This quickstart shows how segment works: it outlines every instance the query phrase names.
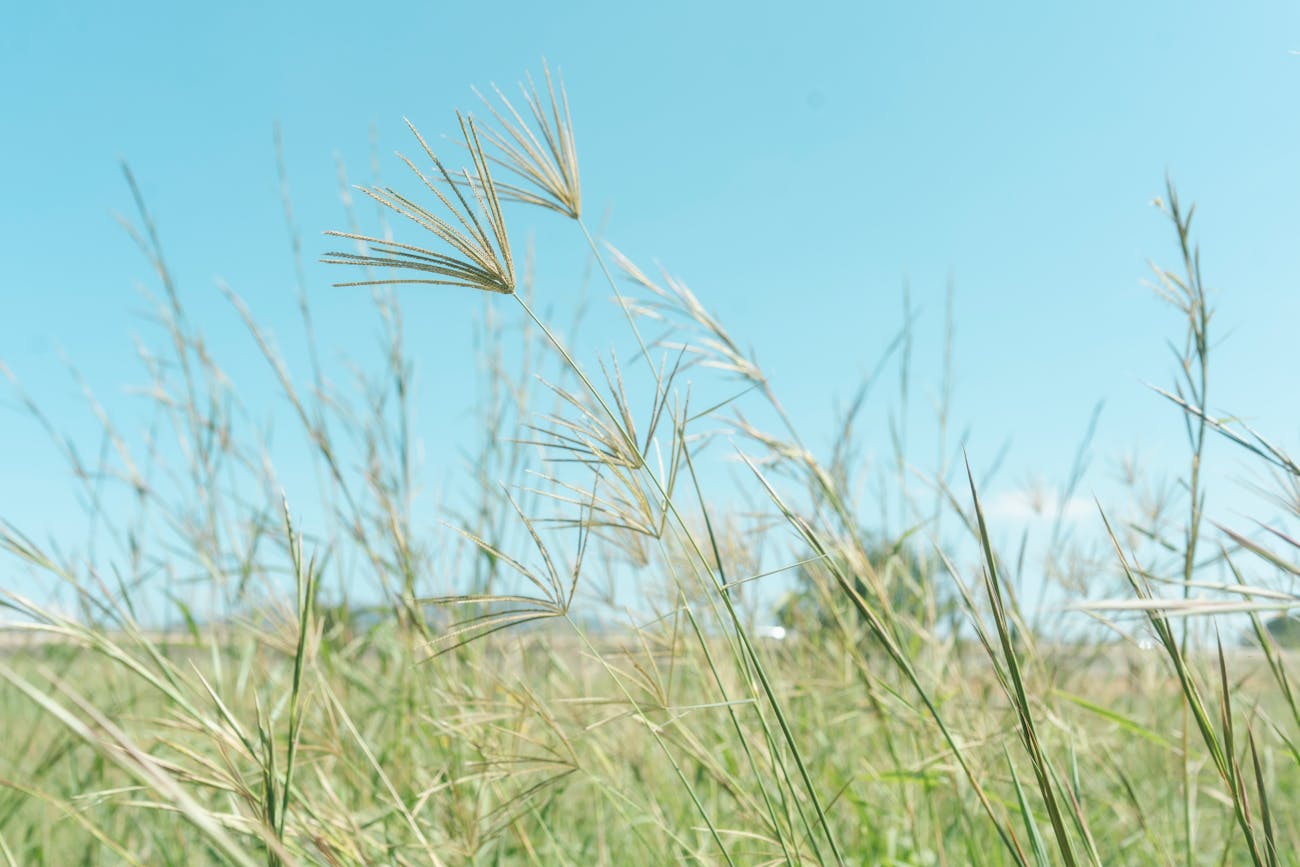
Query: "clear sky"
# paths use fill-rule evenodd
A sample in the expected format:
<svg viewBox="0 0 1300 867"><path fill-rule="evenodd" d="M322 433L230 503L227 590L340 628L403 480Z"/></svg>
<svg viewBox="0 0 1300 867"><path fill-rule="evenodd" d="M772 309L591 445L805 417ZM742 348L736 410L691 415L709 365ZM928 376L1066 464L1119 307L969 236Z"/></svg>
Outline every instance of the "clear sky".
<svg viewBox="0 0 1300 867"><path fill-rule="evenodd" d="M1292 444L1300 423L1290 381L1300 359L1300 90L1300 10L1288 3L696 3L97 3L48 0L12 6L0 31L0 164L6 173L0 205L0 357L68 433L94 449L94 423L61 356L81 369L110 410L128 405L128 385L142 381L131 335L155 341L137 286L153 286L147 264L111 216L133 210L117 161L127 160L139 179L190 311L252 402L275 403L275 388L216 283L238 291L291 355L300 353L293 271L276 178L272 128L279 122L323 348L332 356L372 357L377 333L363 291L331 288L338 275L313 261L331 245L319 232L344 226L334 160L340 156L355 181L367 180L372 125L386 182L401 177L391 151L410 148L403 116L431 134L452 132L454 107L475 108L470 86L509 85L546 59L562 69L573 110L588 213L608 216L606 236L635 259L676 273L757 353L814 445L830 438L833 402L846 399L900 323L903 282L920 312L913 375L922 398L938 383L945 285L955 285L955 426L970 426L972 462L986 464L1008 437L1013 445L998 490L1064 475L1095 403L1106 401L1095 445L1097 486L1114 457L1135 450L1162 468L1183 448L1177 416L1141 383L1169 383L1174 368L1164 341L1181 336L1182 323L1144 287L1151 261L1176 264L1172 230L1151 204L1169 173L1186 201L1196 200L1204 269L1219 306L1211 403ZM431 484L454 484L459 450L473 445L470 322L483 302L464 290L436 289L405 293L422 386L420 425ZM71 502L57 456L8 391L0 388L0 513L39 535L58 527ZM538 289L558 310L578 289L562 282ZM868 417L883 426L885 397Z"/></svg>

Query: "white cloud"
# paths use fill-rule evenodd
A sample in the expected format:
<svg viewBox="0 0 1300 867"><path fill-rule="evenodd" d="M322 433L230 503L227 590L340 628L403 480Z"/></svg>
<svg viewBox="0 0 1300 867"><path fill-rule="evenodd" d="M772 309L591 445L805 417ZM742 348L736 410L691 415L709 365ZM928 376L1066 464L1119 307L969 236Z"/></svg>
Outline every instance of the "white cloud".
<svg viewBox="0 0 1300 867"><path fill-rule="evenodd" d="M1073 523L1089 520L1097 515L1096 504L1088 497L1074 496L1063 502L1056 491L1030 488L1017 490L997 492L983 503L984 513L989 520L1019 521L1023 522L1054 521L1059 514L1064 521Z"/></svg>

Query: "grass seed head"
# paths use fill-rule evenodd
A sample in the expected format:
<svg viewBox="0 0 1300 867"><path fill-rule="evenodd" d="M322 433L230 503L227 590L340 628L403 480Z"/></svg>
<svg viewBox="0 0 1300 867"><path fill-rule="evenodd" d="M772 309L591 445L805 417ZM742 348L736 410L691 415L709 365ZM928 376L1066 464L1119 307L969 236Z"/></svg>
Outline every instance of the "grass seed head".
<svg viewBox="0 0 1300 867"><path fill-rule="evenodd" d="M544 100L530 75L520 86L527 112L536 127L536 131L495 84L491 87L502 108L498 109L483 93L476 92L499 126L500 130L484 128L483 135L497 152L492 161L508 170L523 181L524 186L499 184L498 189L504 198L550 209L576 220L581 216L581 194L577 155L567 97L562 81L557 84L558 75L553 79L548 66L542 62L547 95Z"/></svg>
<svg viewBox="0 0 1300 867"><path fill-rule="evenodd" d="M422 227L452 249L447 253L389 240L334 230L326 234L356 240L362 253L329 252L322 258L325 263L377 268L393 268L419 276L385 277L335 284L341 286L413 284L455 285L502 294L514 294L516 282L508 237L498 197L474 120L458 115L462 133L474 166L452 174L435 154L413 124L406 122L437 171L432 177L421 171L407 156L399 156L452 216L444 219L389 187L361 187L361 191L382 205ZM473 206L462 191L468 190L474 201Z"/></svg>

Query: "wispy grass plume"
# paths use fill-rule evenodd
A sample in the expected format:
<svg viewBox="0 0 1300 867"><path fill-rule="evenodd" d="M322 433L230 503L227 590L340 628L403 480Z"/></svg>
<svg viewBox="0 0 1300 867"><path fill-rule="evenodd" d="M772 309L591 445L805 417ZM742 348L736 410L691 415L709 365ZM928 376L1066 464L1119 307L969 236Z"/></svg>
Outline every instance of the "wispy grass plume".
<svg viewBox="0 0 1300 867"><path fill-rule="evenodd" d="M389 269L431 275L386 277L336 284L342 286L408 284L428 284L460 286L503 294L514 294L516 281L508 236L498 197L473 119L458 114L461 131L474 165L454 175L437 156L411 122L407 124L436 170L434 178L422 172L409 157L398 155L451 215L451 219L444 219L390 187L365 187L361 190L377 202L427 230L453 250L451 254L386 239L332 230L326 234L355 240L369 249L368 253L329 252L321 260L327 263ZM471 206L461 189L468 189L477 207Z"/></svg>
<svg viewBox="0 0 1300 867"><path fill-rule="evenodd" d="M499 125L499 130L485 129L483 135L498 151L491 159L520 178L527 186L498 183L499 192L505 198L550 209L576 220L581 218L581 191L577 156L567 94L561 81L557 88L547 64L543 61L546 96L544 101L530 74L521 85L526 111L536 126L536 132L495 83L491 88L503 107L499 109L482 93L475 91Z"/></svg>

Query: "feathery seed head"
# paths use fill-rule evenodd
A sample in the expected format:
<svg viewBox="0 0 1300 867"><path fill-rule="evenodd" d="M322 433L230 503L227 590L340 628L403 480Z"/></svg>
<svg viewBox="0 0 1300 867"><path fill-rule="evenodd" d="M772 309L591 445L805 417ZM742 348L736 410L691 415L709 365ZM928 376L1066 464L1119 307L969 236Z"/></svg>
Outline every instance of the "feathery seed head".
<svg viewBox="0 0 1300 867"><path fill-rule="evenodd" d="M367 195L385 207L423 227L452 249L446 253L395 241L337 231L325 234L356 240L364 253L328 252L322 262L374 268L393 268L417 274L410 277L385 277L335 284L341 286L405 284L409 283L463 286L503 294L513 294L516 284L510 248L496 186L491 177L475 122L457 113L461 131L472 158L473 169L462 169L457 175L449 171L409 120L407 124L437 172L430 178L404 155L397 154L452 216L445 220L390 187L359 188ZM475 202L473 206L461 189L467 189Z"/></svg>
<svg viewBox="0 0 1300 867"><path fill-rule="evenodd" d="M491 87L504 109L500 111L485 95L474 90L502 129L483 129L483 135L498 153L491 160L520 178L526 185L497 184L501 195L508 199L547 208L574 219L580 219L581 195L577 157L567 96L561 80L557 85L544 61L543 70L547 94L544 102L530 74L520 86L527 111L536 126L536 131L495 84Z"/></svg>

